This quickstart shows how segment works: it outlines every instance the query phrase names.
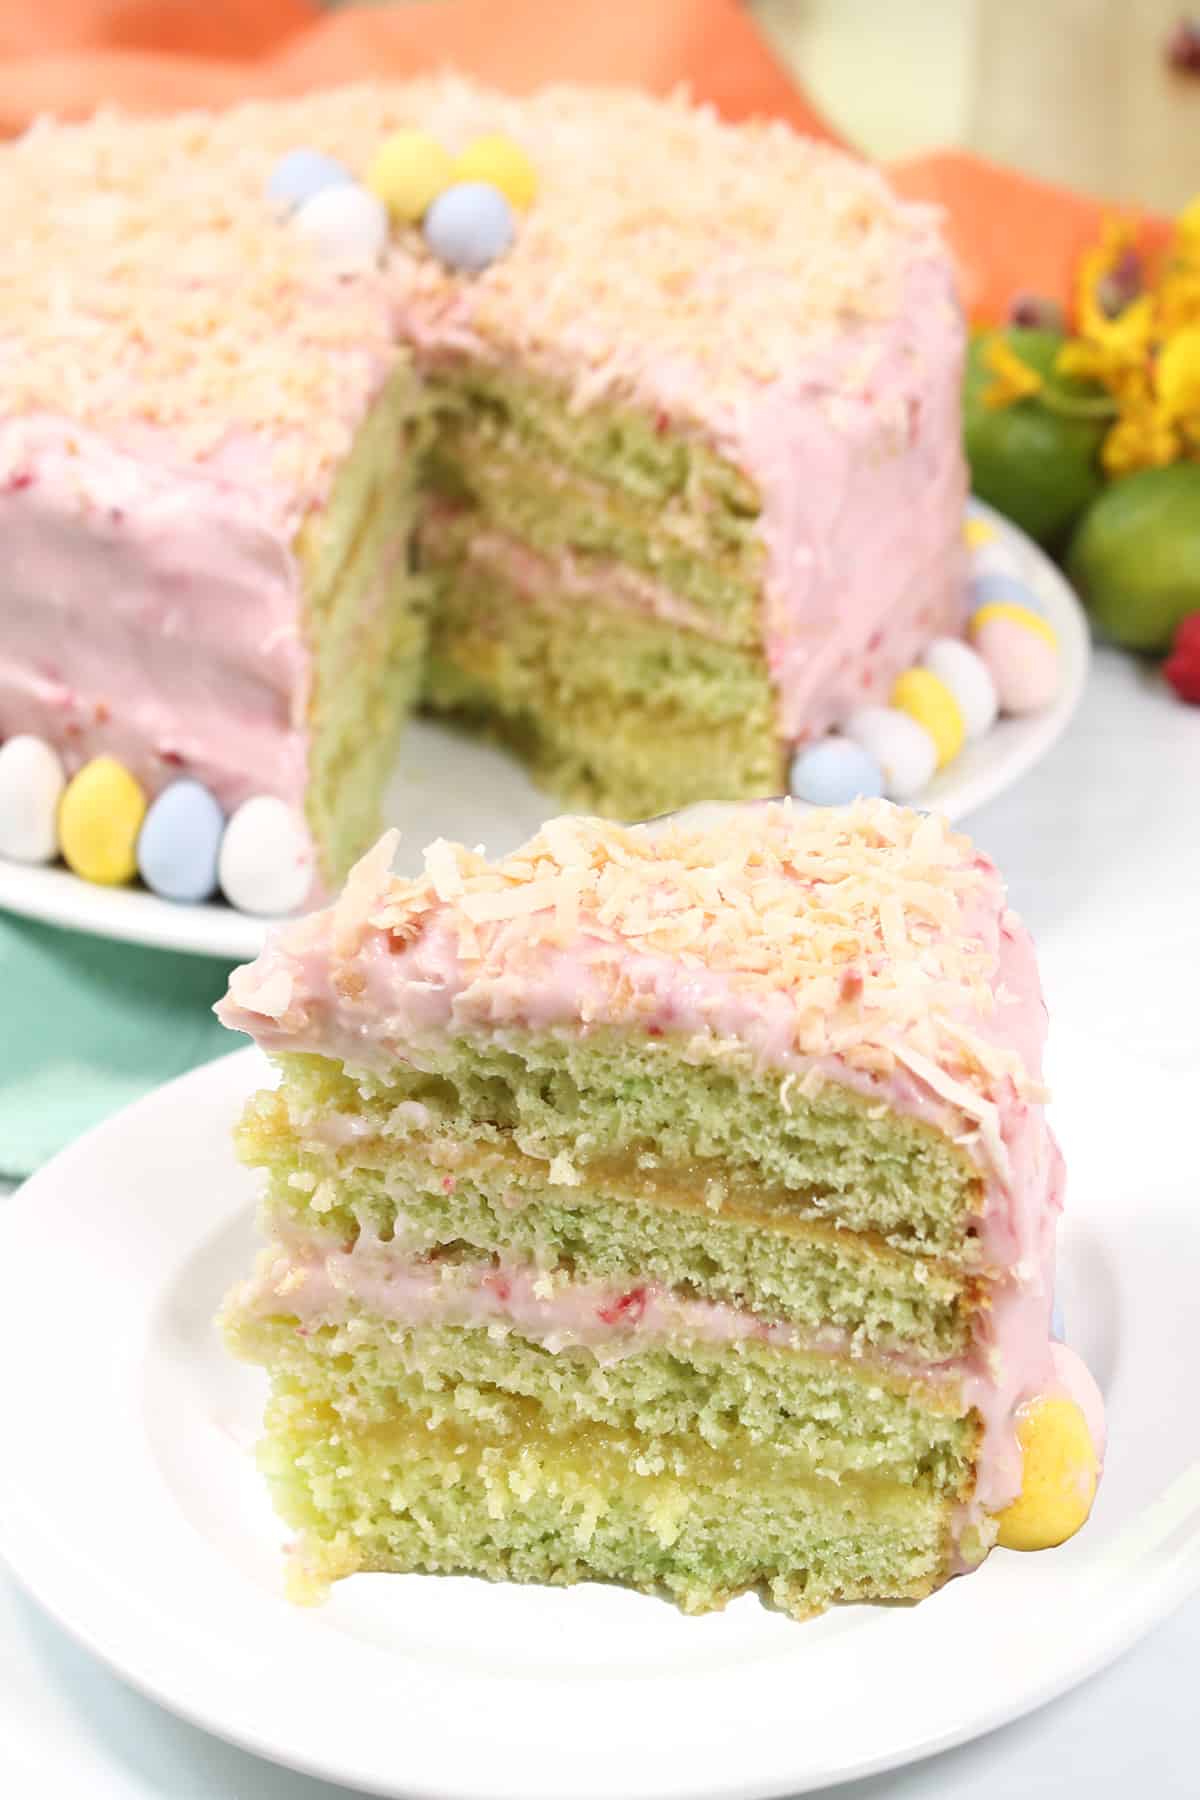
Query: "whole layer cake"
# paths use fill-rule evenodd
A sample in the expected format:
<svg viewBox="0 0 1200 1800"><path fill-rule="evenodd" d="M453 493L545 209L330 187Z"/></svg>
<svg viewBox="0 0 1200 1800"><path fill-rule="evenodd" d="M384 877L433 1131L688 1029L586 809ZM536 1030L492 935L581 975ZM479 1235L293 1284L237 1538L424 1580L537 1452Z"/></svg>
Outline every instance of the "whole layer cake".
<svg viewBox="0 0 1200 1800"><path fill-rule="evenodd" d="M151 795L184 772L206 784L227 813L260 792L304 808L326 880L339 876L373 838L399 725L416 700L504 736L559 793L615 817L645 817L698 798L745 798L783 791L789 751L889 687L930 638L961 626L963 465L958 408L963 335L947 257L928 214L897 202L876 171L774 124L727 127L706 110L626 92L558 88L518 101L449 78L152 121L105 116L82 125L43 124L0 152L0 207L7 224L0 359L0 738L31 732L62 751L69 772L100 753L115 755ZM454 152L480 134L504 132L531 160L537 190L508 251L479 274L453 273L414 228L396 230L377 265L344 275L267 200L271 173L299 145L334 156L360 177L390 132L421 126Z"/></svg>
<svg viewBox="0 0 1200 1800"><path fill-rule="evenodd" d="M1018 1545L1057 1541L1086 1518L1104 1439L1098 1397L1081 1364L1051 1338L1055 1230L1062 1194L1062 1162L1043 1115L1040 1061L1045 1019L1032 948L992 866L936 817L863 801L841 812L762 804L634 829L563 817L503 861L437 842L416 881L390 876L391 838L360 863L335 907L279 930L256 963L235 972L219 1014L269 1050L281 1079L251 1102L238 1134L242 1157L266 1171L262 1261L224 1314L231 1348L272 1375L262 1460L279 1511L300 1536L290 1568L298 1595L355 1570L466 1570L522 1580L616 1579L702 1609L756 1584L797 1616L839 1599L919 1597L984 1557L1004 1516ZM1028 1519L1034 1477L1057 1487L1051 1524Z"/></svg>

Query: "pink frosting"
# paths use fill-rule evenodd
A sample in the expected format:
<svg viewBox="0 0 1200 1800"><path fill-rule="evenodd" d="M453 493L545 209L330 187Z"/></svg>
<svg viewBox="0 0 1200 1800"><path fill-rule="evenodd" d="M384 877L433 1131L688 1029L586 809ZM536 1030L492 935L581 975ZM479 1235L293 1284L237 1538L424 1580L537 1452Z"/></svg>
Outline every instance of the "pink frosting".
<svg viewBox="0 0 1200 1800"><path fill-rule="evenodd" d="M717 448L758 485L766 572L763 629L784 740L817 734L860 701L884 697L891 678L929 638L961 622L960 512L965 480L957 404L964 331L952 298L950 264L924 211L895 204L877 173L775 129L730 132L709 113L630 94L553 91L518 102L448 79L411 89L350 91L208 119L40 127L5 157L4 177L37 217L16 261L16 294L0 428L0 523L8 556L0 622L0 736L27 729L58 745L70 766L102 750L120 756L152 790L183 767L207 781L227 806L257 790L296 799L304 786L307 676L292 542L387 374L389 333L427 364L462 358L518 365L563 386L573 407L604 397ZM358 169L397 122L417 117L452 146L504 121L540 169L539 195L508 256L477 278L448 276L411 233L395 235L381 267L332 284L267 209L261 191L274 159L292 141L320 143ZM626 579L616 597L693 628L678 599ZM602 596L561 569L566 602L594 606ZM104 423L105 436L34 410L55 405ZM192 449L151 420L203 428ZM83 185L83 230L53 224L69 214ZM285 476L275 458L320 439L321 456L288 456ZM223 410L242 424L220 440ZM164 180L144 180L156 158Z"/></svg>
<svg viewBox="0 0 1200 1800"><path fill-rule="evenodd" d="M302 593L291 545L304 496L279 487L263 464L267 447L235 442L202 463L149 429L119 446L67 420L36 416L0 427L0 521L11 572L0 600L0 736L30 731L59 747L70 770L102 751L122 759L152 793L184 769L207 783L228 809L256 791L300 801L306 778L307 659L302 637ZM897 319L824 351L716 431L718 447L758 482L763 506L759 526L767 552L764 636L784 738L818 735L862 700L885 699L892 679L932 636L960 629L965 604L959 539L964 482L956 413L961 337L940 265L918 265L908 304ZM472 548L531 592L553 589L563 604L616 606L704 630L703 616L670 589L616 564L585 570L569 555L549 562L489 531ZM429 350L445 346L415 300L399 331ZM663 392L638 393L640 402L661 408L674 391L664 372ZM442 341L462 336L437 315Z"/></svg>
<svg viewBox="0 0 1200 1800"><path fill-rule="evenodd" d="M965 622L965 559L961 530L968 478L961 443L960 396L965 330L946 261L931 257L912 263L895 317L859 325L834 341L816 337L787 378L744 394L738 408L705 401L706 433L719 451L754 480L762 502L758 528L766 553L764 640L776 693L780 735L789 742L819 735L864 701L886 700L893 680L934 636L959 632ZM410 291L402 329L426 368L455 363L465 357L494 362L496 351L474 325L469 292L453 302ZM691 432L702 372L686 363L665 362L638 370L629 396L666 425ZM543 355L544 371L572 389L588 371Z"/></svg>
<svg viewBox="0 0 1200 1800"><path fill-rule="evenodd" d="M965 562L960 531L967 486L961 439L960 403L964 329L943 263L921 261L910 272L903 307L886 326L868 328L761 396L720 444L755 480L762 498L761 531L768 555L765 632L769 666L777 689L781 737L792 741L822 734L862 702L887 702L893 680L936 635L959 633L965 622Z"/></svg>
<svg viewBox="0 0 1200 1800"><path fill-rule="evenodd" d="M905 1377L958 1388L962 1412L977 1410L985 1427L973 1501L963 1512L962 1525L1003 1508L1021 1489L1021 1455L1010 1420L1024 1400L1062 1385L1057 1369L1040 1371L1032 1386L1028 1366L994 1373L995 1336L982 1337L968 1357L936 1363L892 1352L860 1350L848 1333L832 1327L814 1333L727 1303L681 1296L655 1281L624 1283L553 1278L529 1265L483 1260L448 1265L414 1256L405 1245L401 1234L386 1243L362 1231L351 1247L337 1244L326 1234L288 1233L239 1295L239 1304L262 1316L283 1312L299 1319L302 1329L347 1318L355 1307L399 1326L504 1326L556 1353L581 1346L606 1363L634 1355L652 1345L692 1341L713 1345L751 1342L884 1368ZM1103 1426L1089 1395L1089 1424L1100 1449ZM1000 1299L997 1312L1015 1310L1010 1296ZM997 1324L1001 1341L1007 1328L1002 1318Z"/></svg>
<svg viewBox="0 0 1200 1800"><path fill-rule="evenodd" d="M480 570L497 574L521 596L560 611L597 602L609 611L631 613L667 622L719 641L723 635L720 621L673 589L625 563L598 557L581 558L566 549L546 556L496 528L473 530L465 545L465 560ZM445 538L444 525L454 519L458 509L437 502L428 508L420 529L420 543L437 554Z"/></svg>
<svg viewBox="0 0 1200 1800"><path fill-rule="evenodd" d="M171 464L160 439L123 449L64 421L38 417L0 427L0 538L5 548L5 579L0 584L0 736L30 731L58 747L69 771L101 752L115 755L154 793L184 770L204 781L228 811L257 791L300 802L306 781L307 656L298 627L298 576L283 518L285 503L260 470L252 487L245 452L228 456L229 467Z"/></svg>

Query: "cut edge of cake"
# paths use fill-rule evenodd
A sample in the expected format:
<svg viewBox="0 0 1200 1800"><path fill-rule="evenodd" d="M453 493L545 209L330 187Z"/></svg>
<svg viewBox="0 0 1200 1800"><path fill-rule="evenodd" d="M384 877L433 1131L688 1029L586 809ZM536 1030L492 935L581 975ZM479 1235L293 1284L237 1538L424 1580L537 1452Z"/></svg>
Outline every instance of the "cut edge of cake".
<svg viewBox="0 0 1200 1800"><path fill-rule="evenodd" d="M443 841L430 847L420 879L391 876L392 838L359 865L334 908L281 930L255 964L235 973L219 1014L279 1061L280 1086L253 1099L238 1134L241 1156L264 1171L266 1251L223 1315L230 1347L273 1373L263 1461L281 1514L300 1534L292 1587L302 1595L355 1568L446 1569L531 1580L616 1579L702 1610L753 1586L799 1617L840 1599L917 1598L983 1559L1022 1485L1023 1419L1048 1395L1081 1407L1101 1458L1099 1397L1081 1364L1051 1338L1055 1226L1061 1202L1062 1162L1043 1115L1040 1058L1045 1018L1031 946L990 863L938 818L867 801L840 812L761 804L631 829L564 817L497 862Z"/></svg>

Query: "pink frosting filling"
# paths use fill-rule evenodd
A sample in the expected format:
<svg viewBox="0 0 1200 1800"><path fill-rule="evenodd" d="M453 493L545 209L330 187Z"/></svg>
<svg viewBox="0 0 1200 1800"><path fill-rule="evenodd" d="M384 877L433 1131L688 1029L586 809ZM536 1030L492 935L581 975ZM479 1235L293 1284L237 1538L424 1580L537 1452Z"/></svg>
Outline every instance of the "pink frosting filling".
<svg viewBox="0 0 1200 1800"><path fill-rule="evenodd" d="M623 1283L555 1279L529 1265L486 1261L446 1264L413 1256L400 1237L384 1243L363 1231L351 1246L337 1244L326 1235L288 1234L243 1291L240 1303L259 1315L294 1314L304 1332L321 1323L343 1321L354 1306L398 1326L498 1326L511 1329L556 1353L582 1346L607 1363L638 1353L649 1345L692 1340L717 1345L752 1342L880 1367L932 1384L957 1386L963 1412L977 1410L983 1423L983 1446L977 1466L975 1495L959 1526L1004 1507L1021 1489L1021 1454L1011 1423L1016 1409L1034 1394L1061 1390L1075 1396L1083 1390L1068 1356L1046 1354L1045 1365L1011 1357L1012 1318L1020 1308L1015 1288L998 1294L987 1330L966 1358L937 1363L892 1352L859 1350L845 1331L830 1327L813 1333L727 1303L681 1296L655 1281ZM1102 1406L1097 1419L1093 1393L1081 1395L1099 1454L1103 1448ZM1017 1326L1023 1340L1030 1333L1027 1321Z"/></svg>

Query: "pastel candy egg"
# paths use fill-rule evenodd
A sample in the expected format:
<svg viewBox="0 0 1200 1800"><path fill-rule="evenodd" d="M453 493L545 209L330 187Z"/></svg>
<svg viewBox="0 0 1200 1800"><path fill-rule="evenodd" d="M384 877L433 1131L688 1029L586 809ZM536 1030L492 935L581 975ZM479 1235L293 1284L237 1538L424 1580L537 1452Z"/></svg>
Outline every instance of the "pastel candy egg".
<svg viewBox="0 0 1200 1800"><path fill-rule="evenodd" d="M146 797L140 785L128 770L111 756L101 756L84 765L66 786L59 805L58 826L60 849L70 869L85 879L101 885L118 885L132 880L136 872L136 844L146 809Z"/></svg>
<svg viewBox="0 0 1200 1800"><path fill-rule="evenodd" d="M537 179L533 165L523 149L504 134L496 133L475 138L459 155L454 166L454 180L461 182L485 182L499 190L515 210L524 211L530 206L536 193Z"/></svg>
<svg viewBox="0 0 1200 1800"><path fill-rule="evenodd" d="M1065 1342L1065 1319L1061 1303L1056 1293L1053 1299L1050 1330L1052 1338L1059 1343Z"/></svg>
<svg viewBox="0 0 1200 1800"><path fill-rule="evenodd" d="M53 860L58 852L57 812L65 784L64 770L57 754L49 744L34 736L23 734L9 739L0 750L0 857L36 865Z"/></svg>
<svg viewBox="0 0 1200 1800"><path fill-rule="evenodd" d="M389 238L388 210L377 196L356 184L323 187L298 208L293 217L294 227L315 242L324 263L335 274L358 273L376 266Z"/></svg>
<svg viewBox="0 0 1200 1800"><path fill-rule="evenodd" d="M1059 687L1058 653L1054 633L1044 620L1022 608L1003 604L987 606L972 616L969 627L970 638L987 665L994 682L1001 712L1017 715L1041 709L1053 702Z"/></svg>
<svg viewBox="0 0 1200 1800"><path fill-rule="evenodd" d="M965 721L954 694L942 679L926 668L911 668L896 678L891 695L892 705L910 716L928 732L934 742L938 769L944 767L960 752L965 738Z"/></svg>
<svg viewBox="0 0 1200 1800"><path fill-rule="evenodd" d="M456 180L454 161L443 145L428 133L414 128L394 132L380 144L368 168L365 184L383 203L393 221L398 224L414 224L422 218L435 196Z"/></svg>
<svg viewBox="0 0 1200 1800"><path fill-rule="evenodd" d="M1098 1456L1083 1410L1072 1399L1043 1395L1020 1408L1017 1432L1023 1458L1022 1492L998 1517L998 1542L1008 1549L1033 1550L1058 1546L1081 1528L1090 1513L1099 1474Z"/></svg>
<svg viewBox="0 0 1200 1800"><path fill-rule="evenodd" d="M1044 606L1037 594L1024 582L1006 570L980 568L971 581L967 609L972 613L985 605L1000 604L1017 605L1039 618L1044 617Z"/></svg>
<svg viewBox="0 0 1200 1800"><path fill-rule="evenodd" d="M286 216L324 188L352 183L354 178L350 170L334 158L312 149L297 148L284 155L276 164L267 183L267 198L277 215Z"/></svg>
<svg viewBox="0 0 1200 1800"><path fill-rule="evenodd" d="M871 754L882 770L884 795L895 801L907 801L923 789L933 776L937 765L936 745L929 732L907 713L889 707L866 705L855 710L842 725L843 734Z"/></svg>
<svg viewBox="0 0 1200 1800"><path fill-rule="evenodd" d="M858 797L877 797L883 794L883 773L879 763L869 750L850 738L832 735L798 749L792 761L789 782L791 795L812 805L833 806L846 804Z"/></svg>
<svg viewBox="0 0 1200 1800"><path fill-rule="evenodd" d="M137 862L142 881L154 893L176 902L195 903L208 899L216 890L218 857L225 817L211 792L198 781L182 778L165 788L150 805L138 837Z"/></svg>
<svg viewBox="0 0 1200 1800"><path fill-rule="evenodd" d="M455 184L440 194L429 207L423 222L424 236L431 250L449 267L466 272L479 272L506 252L512 242L515 228L512 210L508 201L498 189L487 183L474 181Z"/></svg>
<svg viewBox="0 0 1200 1800"><path fill-rule="evenodd" d="M998 540L999 533L995 524L983 514L969 512L963 527L963 540L970 551L977 551Z"/></svg>
<svg viewBox="0 0 1200 1800"><path fill-rule="evenodd" d="M961 714L967 741L973 741L985 735L996 721L998 702L994 681L986 664L978 653L959 638L942 637L932 640L921 657L922 665L944 683L953 696Z"/></svg>
<svg viewBox="0 0 1200 1800"><path fill-rule="evenodd" d="M1025 605L1014 601L1001 600L988 602L971 613L969 629L973 632L978 627L999 619L1006 620L1038 635L1052 648L1057 649L1057 637L1053 628L1045 618Z"/></svg>
<svg viewBox="0 0 1200 1800"><path fill-rule="evenodd" d="M218 876L221 889L231 904L245 912L258 915L281 915L295 911L307 898L313 882L313 863L311 843L301 816L278 797L261 795L247 800L236 810L226 826L219 853Z"/></svg>

